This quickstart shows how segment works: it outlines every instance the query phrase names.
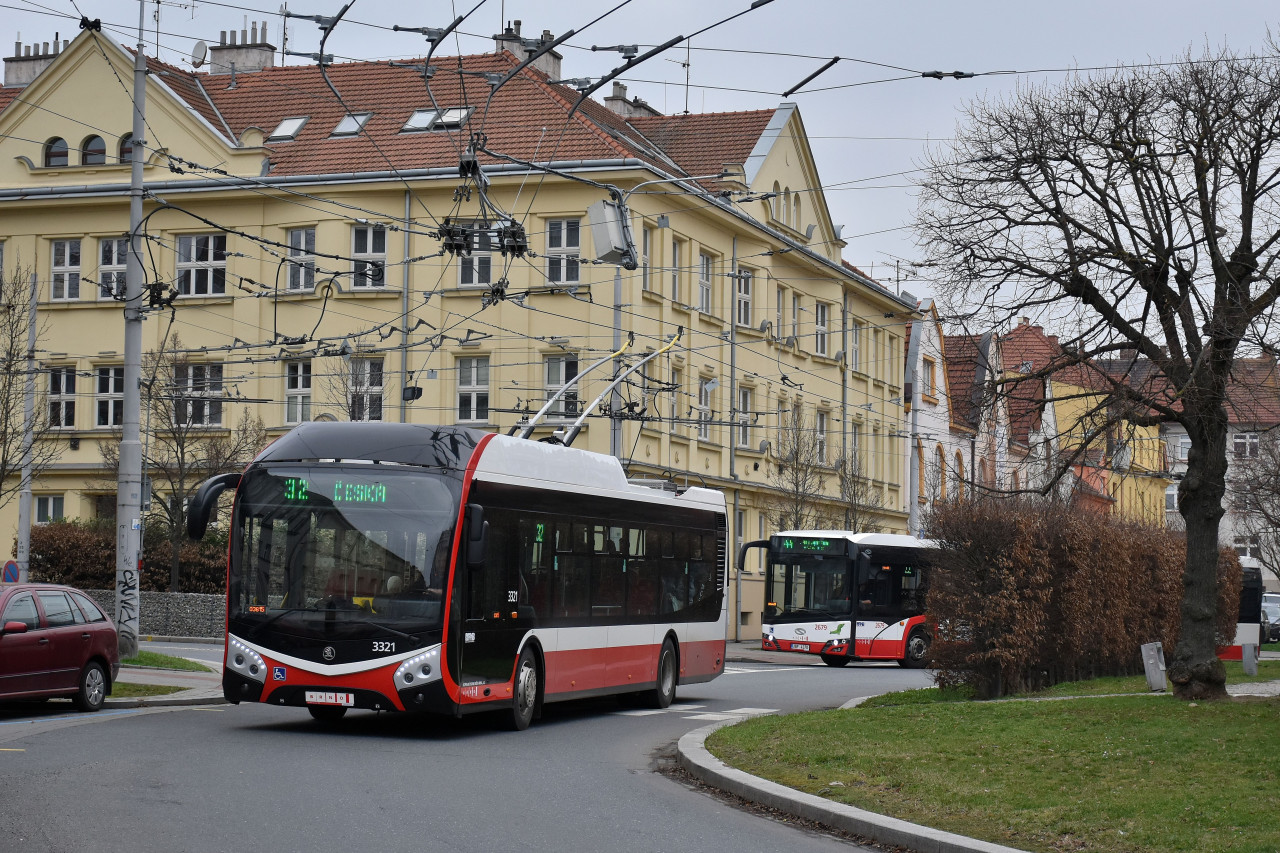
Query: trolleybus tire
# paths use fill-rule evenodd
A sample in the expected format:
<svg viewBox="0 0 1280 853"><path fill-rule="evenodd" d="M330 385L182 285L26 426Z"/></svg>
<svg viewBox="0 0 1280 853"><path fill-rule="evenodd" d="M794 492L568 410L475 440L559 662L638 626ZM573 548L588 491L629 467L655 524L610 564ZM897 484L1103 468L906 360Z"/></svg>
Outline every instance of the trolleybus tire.
<svg viewBox="0 0 1280 853"><path fill-rule="evenodd" d="M307 707L310 714L315 720L322 722L335 722L343 718L347 711L347 707L335 705L308 705Z"/></svg>
<svg viewBox="0 0 1280 853"><path fill-rule="evenodd" d="M517 731L522 731L528 728L534 717L539 693L539 674L536 657L527 645L522 651L516 667L510 722L511 728Z"/></svg>
<svg viewBox="0 0 1280 853"><path fill-rule="evenodd" d="M92 660L80 672L78 682L78 690L73 699L74 706L80 711L91 712L100 710L105 700L107 691L107 681L102 665Z"/></svg>
<svg viewBox="0 0 1280 853"><path fill-rule="evenodd" d="M657 679L655 687L651 690L644 693L643 698L646 704L653 708L664 709L670 706L675 699L677 683L677 672L678 668L676 652L672 642L668 639L663 641L657 668Z"/></svg>
<svg viewBox="0 0 1280 853"><path fill-rule="evenodd" d="M825 664L832 667L843 667L848 664L850 659L846 656L842 655L825 654L821 654L820 657Z"/></svg>
<svg viewBox="0 0 1280 853"><path fill-rule="evenodd" d="M899 665L906 668L923 668L927 666L930 660L929 653L931 642L929 634L922 628L918 627L911 631L907 641L905 654L904 658L898 661Z"/></svg>

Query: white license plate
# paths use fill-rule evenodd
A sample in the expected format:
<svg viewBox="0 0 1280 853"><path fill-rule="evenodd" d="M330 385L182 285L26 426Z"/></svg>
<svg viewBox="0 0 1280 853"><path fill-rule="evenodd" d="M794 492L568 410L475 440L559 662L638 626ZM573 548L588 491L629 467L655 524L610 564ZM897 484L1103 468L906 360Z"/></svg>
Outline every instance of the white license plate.
<svg viewBox="0 0 1280 853"><path fill-rule="evenodd" d="M305 701L310 704L335 705L349 707L354 706L354 694L342 692L306 691L305 696Z"/></svg>
<svg viewBox="0 0 1280 853"><path fill-rule="evenodd" d="M805 643L792 643L791 650L796 651L801 651L808 652L810 649L809 645Z"/></svg>

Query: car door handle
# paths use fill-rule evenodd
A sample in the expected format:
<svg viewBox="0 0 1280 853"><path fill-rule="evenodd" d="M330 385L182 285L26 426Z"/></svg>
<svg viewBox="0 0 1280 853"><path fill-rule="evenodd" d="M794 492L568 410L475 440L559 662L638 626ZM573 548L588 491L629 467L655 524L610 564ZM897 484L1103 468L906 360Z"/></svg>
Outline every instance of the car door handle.
<svg viewBox="0 0 1280 853"><path fill-rule="evenodd" d="M91 634L87 632L85 632L81 634L81 638L84 640L90 640L91 638Z"/></svg>
<svg viewBox="0 0 1280 853"><path fill-rule="evenodd" d="M47 644L49 643L49 639L47 638L41 638L38 640L38 644Z"/></svg>

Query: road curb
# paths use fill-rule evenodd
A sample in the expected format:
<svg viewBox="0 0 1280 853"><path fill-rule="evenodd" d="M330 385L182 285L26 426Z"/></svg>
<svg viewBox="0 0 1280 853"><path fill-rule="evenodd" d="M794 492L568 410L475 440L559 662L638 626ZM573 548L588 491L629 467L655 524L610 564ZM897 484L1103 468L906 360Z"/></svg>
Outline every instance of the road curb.
<svg viewBox="0 0 1280 853"><path fill-rule="evenodd" d="M719 728L737 720L717 722L685 734L677 743L679 765L700 781L736 796L882 844L905 847L916 853L1026 853L1018 849L970 838L848 806L795 790L727 766L706 749L704 740Z"/></svg>
<svg viewBox="0 0 1280 853"><path fill-rule="evenodd" d="M166 696L122 698L118 699L106 698L103 708L125 709L157 707L173 707L226 704L227 700L222 695L212 696L196 696L186 697L171 695Z"/></svg>

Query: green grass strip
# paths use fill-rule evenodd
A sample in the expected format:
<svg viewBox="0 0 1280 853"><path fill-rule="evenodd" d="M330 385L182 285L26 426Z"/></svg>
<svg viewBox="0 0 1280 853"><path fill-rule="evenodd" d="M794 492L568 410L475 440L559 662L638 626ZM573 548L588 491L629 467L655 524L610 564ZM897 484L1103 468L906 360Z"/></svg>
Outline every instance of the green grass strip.
<svg viewBox="0 0 1280 853"><path fill-rule="evenodd" d="M115 699L122 698L134 698L166 695L181 691L186 688L175 686L139 684L116 681L112 686L111 698Z"/></svg>
<svg viewBox="0 0 1280 853"><path fill-rule="evenodd" d="M149 651L140 650L136 656L121 660L121 665L172 670L178 670L200 672L208 672L215 671L204 665L184 658L161 654Z"/></svg>

